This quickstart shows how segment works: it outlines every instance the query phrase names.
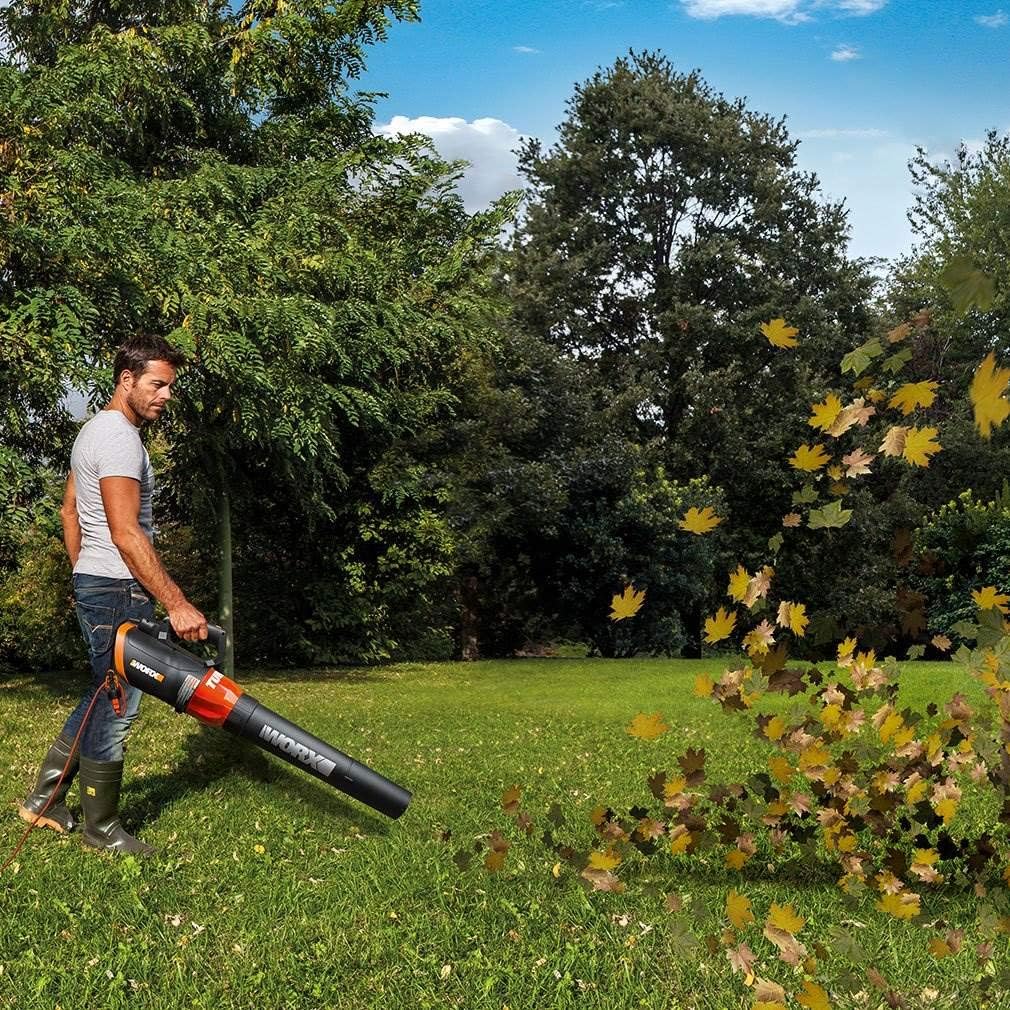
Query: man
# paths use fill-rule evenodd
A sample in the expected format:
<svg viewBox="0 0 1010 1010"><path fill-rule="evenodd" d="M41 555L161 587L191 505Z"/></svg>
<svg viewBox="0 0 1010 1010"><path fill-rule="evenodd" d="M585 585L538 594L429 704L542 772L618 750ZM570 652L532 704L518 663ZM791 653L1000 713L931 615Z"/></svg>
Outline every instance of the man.
<svg viewBox="0 0 1010 1010"><path fill-rule="evenodd" d="M77 616L88 647L92 673L91 684L43 760L35 788L18 811L24 820L33 820L52 795L86 711L96 691L100 693L67 774L41 823L60 832L72 831L76 822L62 801L75 773L79 773L85 844L104 849L150 855L155 850L126 832L119 821L118 809L123 771L124 739L139 710L142 692L127 684L124 714L118 717L102 687L112 659L115 629L123 620L154 616L152 597L163 604L176 634L187 640L207 639L207 622L168 575L153 546L152 500L155 477L138 429L162 415L184 356L159 336L139 336L128 341L117 352L114 364L115 390L109 404L83 425L74 443L61 516L66 548L73 567L73 587Z"/></svg>

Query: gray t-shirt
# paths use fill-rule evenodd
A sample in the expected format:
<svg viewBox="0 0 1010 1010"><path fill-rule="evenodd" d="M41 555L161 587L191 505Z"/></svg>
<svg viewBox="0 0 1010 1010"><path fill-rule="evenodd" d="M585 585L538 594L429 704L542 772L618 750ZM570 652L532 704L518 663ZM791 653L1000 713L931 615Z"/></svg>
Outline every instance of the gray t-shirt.
<svg viewBox="0 0 1010 1010"><path fill-rule="evenodd" d="M130 477L140 482L140 503L139 526L151 542L154 535L152 501L154 486L154 475L148 454L141 440L138 429L118 410L101 410L83 425L74 443L71 459L71 467L74 474L77 512L82 534L81 552L73 571L77 573L103 576L116 579L133 579L132 574L112 540L99 485L101 478L113 476Z"/></svg>

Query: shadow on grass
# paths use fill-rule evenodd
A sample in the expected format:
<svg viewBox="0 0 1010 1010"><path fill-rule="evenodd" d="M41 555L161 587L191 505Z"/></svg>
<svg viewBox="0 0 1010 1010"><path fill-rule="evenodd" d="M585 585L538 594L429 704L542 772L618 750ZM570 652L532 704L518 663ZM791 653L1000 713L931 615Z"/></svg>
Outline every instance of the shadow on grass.
<svg viewBox="0 0 1010 1010"><path fill-rule="evenodd" d="M264 794L272 791L284 798L298 797L320 815L358 824L369 833L386 834L389 829L389 820L342 793L269 757L251 743L214 728L202 726L185 738L182 754L174 771L133 779L124 798L128 801L121 811L121 818L128 831L156 821L165 806L191 794L209 793L212 786L233 776L241 776L264 787ZM207 796L208 806L215 801Z"/></svg>

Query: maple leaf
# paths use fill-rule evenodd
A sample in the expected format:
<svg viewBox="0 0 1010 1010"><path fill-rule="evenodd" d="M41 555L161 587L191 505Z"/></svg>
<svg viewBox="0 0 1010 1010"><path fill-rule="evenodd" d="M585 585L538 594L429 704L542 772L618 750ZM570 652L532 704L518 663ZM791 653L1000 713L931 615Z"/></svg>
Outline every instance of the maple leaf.
<svg viewBox="0 0 1010 1010"><path fill-rule="evenodd" d="M938 634L931 639L931 644L940 651L947 652L951 647L952 643L950 638L946 635Z"/></svg>
<svg viewBox="0 0 1010 1010"><path fill-rule="evenodd" d="M1008 612L1008 604L1010 604L1010 596L998 593L995 586L988 586L979 591L973 590L972 597L977 606L981 610L997 609L1004 614Z"/></svg>
<svg viewBox="0 0 1010 1010"><path fill-rule="evenodd" d="M501 799L501 804L504 811L509 814L515 813L518 808L521 791L520 786L514 785L503 793Z"/></svg>
<svg viewBox="0 0 1010 1010"><path fill-rule="evenodd" d="M834 501L819 509L811 509L808 515L808 527L812 529L831 528L839 528L849 523L854 510L842 508L841 498Z"/></svg>
<svg viewBox="0 0 1010 1010"><path fill-rule="evenodd" d="M827 395L825 402L812 405L812 415L808 420L808 425L826 432L833 427L842 409L842 405L838 396L832 393Z"/></svg>
<svg viewBox="0 0 1010 1010"><path fill-rule="evenodd" d="M783 527L788 528L796 528L800 526L802 521L802 518L799 513L791 512L783 516L782 523Z"/></svg>
<svg viewBox="0 0 1010 1010"><path fill-rule="evenodd" d="M747 975L753 974L752 969L757 957L746 943L740 943L739 945L726 951L726 955L734 971Z"/></svg>
<svg viewBox="0 0 1010 1010"><path fill-rule="evenodd" d="M862 396L842 410L834 424L827 432L829 436L838 437L855 425L865 427L869 420L876 412L876 408L872 406L867 406Z"/></svg>
<svg viewBox="0 0 1010 1010"><path fill-rule="evenodd" d="M590 868L603 870L612 870L618 866L622 860L620 853L611 848L604 852L598 851L591 852L588 858L588 865Z"/></svg>
<svg viewBox="0 0 1010 1010"><path fill-rule="evenodd" d="M698 674L695 679L694 686L694 695L701 698L711 697L714 689L714 681L706 674Z"/></svg>
<svg viewBox="0 0 1010 1010"><path fill-rule="evenodd" d="M1010 379L1010 369L996 368L994 353L990 352L977 369L972 380L969 394L974 410L974 419L982 438L990 439L992 429L1002 424L1010 413L1010 403L1002 396Z"/></svg>
<svg viewBox="0 0 1010 1010"><path fill-rule="evenodd" d="M736 613L730 613L720 606L716 614L706 619L704 641L708 643L713 644L726 638L732 633L736 623Z"/></svg>
<svg viewBox="0 0 1010 1010"><path fill-rule="evenodd" d="M632 585L627 585L621 595L615 595L612 600L610 618L613 622L632 617L640 610L645 598L645 590L636 591Z"/></svg>
<svg viewBox="0 0 1010 1010"><path fill-rule="evenodd" d="M737 569L730 575L727 594L732 599L737 602L742 602L746 595L752 577L742 565L738 565Z"/></svg>
<svg viewBox="0 0 1010 1010"><path fill-rule="evenodd" d="M745 636L743 643L747 652L752 655L762 655L768 652L770 646L774 644L774 627L765 619Z"/></svg>
<svg viewBox="0 0 1010 1010"><path fill-rule="evenodd" d="M819 469L829 462L831 457L825 453L825 447L820 442L812 447L804 443L788 461L790 465L799 470L807 472L812 472Z"/></svg>
<svg viewBox="0 0 1010 1010"><path fill-rule="evenodd" d="M919 428L913 427L908 429L903 446L902 456L910 463L916 466L927 467L930 461L929 457L941 451L942 446L934 440L939 431L932 427Z"/></svg>
<svg viewBox="0 0 1010 1010"><path fill-rule="evenodd" d="M905 443L909 429L908 427L895 425L890 428L885 435L883 440L880 445L878 451L889 457L896 457L901 456L904 450Z"/></svg>
<svg viewBox="0 0 1010 1010"><path fill-rule="evenodd" d="M769 911L766 924L793 935L804 927L806 920L798 915L791 904L781 905L773 902Z"/></svg>
<svg viewBox="0 0 1010 1010"><path fill-rule="evenodd" d="M740 930L756 920L751 908L751 902L749 898L740 894L734 889L730 889L726 899L726 914L735 929Z"/></svg>
<svg viewBox="0 0 1010 1010"><path fill-rule="evenodd" d="M928 380L915 383L907 383L901 386L893 395L888 403L888 407L901 409L902 413L907 416L920 406L926 408L932 405L935 399L935 392L938 387L937 381Z"/></svg>
<svg viewBox="0 0 1010 1010"><path fill-rule="evenodd" d="M678 524L681 529L700 535L708 533L723 521L722 517L717 516L711 506L706 506L701 510L691 506Z"/></svg>
<svg viewBox="0 0 1010 1010"><path fill-rule="evenodd" d="M905 891L894 893L886 893L876 905L877 908L899 919L909 920L919 915L921 910L919 895Z"/></svg>
<svg viewBox="0 0 1010 1010"><path fill-rule="evenodd" d="M616 877L611 871L587 867L580 872L582 877L592 883L594 891L601 891L619 893L625 891L625 884Z"/></svg>
<svg viewBox="0 0 1010 1010"><path fill-rule="evenodd" d="M952 304L956 312L963 314L973 305L981 311L987 311L992 307L994 299L994 284L992 278L976 267L970 258L962 256L954 256L949 259L940 276L940 282L950 295Z"/></svg>
<svg viewBox="0 0 1010 1010"><path fill-rule="evenodd" d="M811 980L807 979L804 983L804 991L796 996L797 1002L808 1010L831 1010L831 1005L827 992Z"/></svg>
<svg viewBox="0 0 1010 1010"><path fill-rule="evenodd" d="M768 322L760 324L760 330L773 346L784 348L791 348L797 346L796 334L800 331L788 325L784 318L779 317Z"/></svg>
<svg viewBox="0 0 1010 1010"><path fill-rule="evenodd" d="M678 825L671 832L670 852L674 855L680 854L686 852L691 845L693 840L691 835L683 825Z"/></svg>
<svg viewBox="0 0 1010 1010"><path fill-rule="evenodd" d="M743 601L746 606L751 607L758 599L766 596L770 588L771 583L771 579L774 574L774 569L770 566L765 566L752 578L748 587L747 593Z"/></svg>
<svg viewBox="0 0 1010 1010"><path fill-rule="evenodd" d="M905 339L911 332L911 324L907 322L903 322L887 332L886 337L889 343L898 343Z"/></svg>
<svg viewBox="0 0 1010 1010"><path fill-rule="evenodd" d="M842 463L846 468L846 476L850 478L870 473L870 465L875 458L875 455L867 454L862 448L858 448L851 453L842 457Z"/></svg>
<svg viewBox="0 0 1010 1010"><path fill-rule="evenodd" d="M789 932L767 924L763 931L763 935L779 949L780 957L785 963L795 966L808 955L804 945Z"/></svg>
<svg viewBox="0 0 1010 1010"><path fill-rule="evenodd" d="M809 621L805 612L805 605L784 601L779 606L777 618L778 625L789 628L799 637L803 637L805 629Z"/></svg>
<svg viewBox="0 0 1010 1010"><path fill-rule="evenodd" d="M656 739L668 730L669 726L663 722L660 714L658 711L648 715L639 712L625 729L628 734L643 740L652 740Z"/></svg>

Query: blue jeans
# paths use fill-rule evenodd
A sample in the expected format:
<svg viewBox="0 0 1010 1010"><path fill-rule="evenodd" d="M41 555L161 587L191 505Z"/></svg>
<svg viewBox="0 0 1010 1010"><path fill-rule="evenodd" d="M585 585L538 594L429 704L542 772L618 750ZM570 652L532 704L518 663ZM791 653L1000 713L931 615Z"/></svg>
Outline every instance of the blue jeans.
<svg viewBox="0 0 1010 1010"><path fill-rule="evenodd" d="M92 760L103 761L121 760L124 752L123 743L131 725L138 715L142 692L124 681L126 704L123 716L117 716L103 688L107 671L112 665L115 630L122 621L153 617L154 606L148 593L140 583L132 579L123 580L85 574L76 574L72 577L77 616L88 647L92 674L90 686L64 725L63 736L73 740L96 691L100 693L80 742L80 754Z"/></svg>

